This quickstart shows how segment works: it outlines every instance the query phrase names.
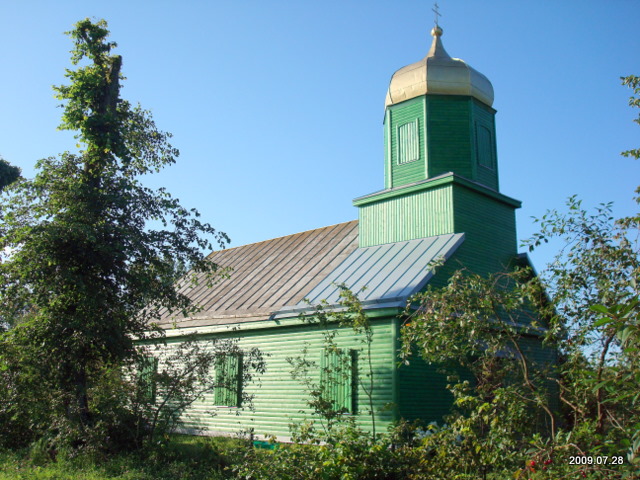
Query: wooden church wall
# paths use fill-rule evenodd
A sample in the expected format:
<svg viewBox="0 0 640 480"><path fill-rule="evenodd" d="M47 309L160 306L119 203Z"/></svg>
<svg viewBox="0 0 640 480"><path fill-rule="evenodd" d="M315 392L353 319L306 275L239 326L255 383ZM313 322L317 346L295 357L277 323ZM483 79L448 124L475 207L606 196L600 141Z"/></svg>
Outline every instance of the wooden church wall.
<svg viewBox="0 0 640 480"><path fill-rule="evenodd" d="M275 435L286 439L289 435L289 425L312 418L312 412L306 403L309 397L303 384L291 377L292 367L286 359L301 356L303 348L307 348L307 359L314 362L318 368L311 372L311 380L317 384L320 379L320 367L325 344L324 329L314 325L302 324L296 319L293 325L286 321L281 322L287 326L273 326L269 328L257 328L256 324L249 329L233 332L222 332L201 335L203 342L215 338L238 338L240 348L258 348L265 354L266 372L245 388L246 392L253 395L255 411L215 405L215 392L208 393L203 400L194 404L183 418L186 429L207 427L205 434L235 435L240 430L253 429L256 435ZM373 339L371 355L374 380L373 401L378 431L384 431L393 419L393 412L387 406L393 401L396 370L395 333L393 318L384 317L372 319ZM365 346L361 342L361 338L349 328L339 328L334 324L328 331L338 330L335 342L338 348L357 351L357 372L354 393L355 415L360 426L369 432L373 428L369 413L369 399L365 391L368 381L368 365ZM180 336L167 339L167 352L181 341Z"/></svg>

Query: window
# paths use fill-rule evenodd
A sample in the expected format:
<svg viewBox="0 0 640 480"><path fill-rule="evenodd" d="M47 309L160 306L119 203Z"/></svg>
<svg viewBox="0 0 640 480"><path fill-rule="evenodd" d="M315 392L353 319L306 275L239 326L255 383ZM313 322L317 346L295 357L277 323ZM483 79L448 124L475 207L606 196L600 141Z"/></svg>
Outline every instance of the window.
<svg viewBox="0 0 640 480"><path fill-rule="evenodd" d="M242 374L243 360L241 354L227 354L218 358L215 368L216 381L216 385L214 389L214 402L217 406L240 407L242 398Z"/></svg>
<svg viewBox="0 0 640 480"><path fill-rule="evenodd" d="M327 400L331 401L336 411L340 411L344 413L355 413L355 393L357 373L357 351L353 350L333 348L327 348L322 350L321 363L321 385Z"/></svg>
<svg viewBox="0 0 640 480"><path fill-rule="evenodd" d="M476 132L477 152L476 152L478 164L489 169L494 169L493 146L491 133L488 128L480 125L476 125Z"/></svg>
<svg viewBox="0 0 640 480"><path fill-rule="evenodd" d="M414 121L398 126L397 132L398 164L403 164L418 160L419 160L419 126L418 119L415 119Z"/></svg>
<svg viewBox="0 0 640 480"><path fill-rule="evenodd" d="M156 377L158 365L158 359L152 356L145 356L140 359L138 365L138 385L140 393L140 398L142 402L149 403L155 403L156 391Z"/></svg>

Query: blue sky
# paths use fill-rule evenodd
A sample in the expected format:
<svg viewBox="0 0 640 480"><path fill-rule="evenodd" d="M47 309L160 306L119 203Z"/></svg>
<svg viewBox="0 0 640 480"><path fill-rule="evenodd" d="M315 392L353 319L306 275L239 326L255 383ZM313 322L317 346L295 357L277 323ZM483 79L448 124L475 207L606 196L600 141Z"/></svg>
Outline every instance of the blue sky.
<svg viewBox="0 0 640 480"><path fill-rule="evenodd" d="M205 220L232 237L232 247L358 218L352 199L383 188L383 107L389 80L396 69L421 59L429 49L433 22L432 3L424 1L160 1L0 1L0 39L2 114L0 118L0 155L32 177L35 160L75 148L72 133L56 131L61 112L50 85L65 83L64 69L69 67L70 40L62 33L83 17L105 18L124 61L124 97L152 111L159 128L174 133L173 143L182 153L177 165L147 179L150 186L164 186L186 206L199 208ZM524 202L518 213L518 238L528 238L536 229L530 217L543 215L546 209L561 208L569 195L578 194L588 207L613 200L617 216L637 211L631 192L640 182L640 163L620 157L621 150L640 147L640 127L631 121L638 114L627 106L630 90L620 85L619 76L640 73L639 1L627 0L501 1L439 0L444 45L451 56L461 58L488 77L494 85L501 192ZM552 250L533 252L534 263L541 270Z"/></svg>

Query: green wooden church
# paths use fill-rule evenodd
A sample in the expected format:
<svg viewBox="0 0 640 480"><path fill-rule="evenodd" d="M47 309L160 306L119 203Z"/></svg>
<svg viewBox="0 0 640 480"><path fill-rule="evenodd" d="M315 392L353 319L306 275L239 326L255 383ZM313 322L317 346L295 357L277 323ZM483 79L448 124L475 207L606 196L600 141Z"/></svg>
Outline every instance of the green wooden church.
<svg viewBox="0 0 640 480"><path fill-rule="evenodd" d="M191 318L163 316L159 324L165 328L169 347L195 331L204 338L239 338L241 347L258 347L266 356L267 369L259 384L244 386L254 397L254 411L242 410L240 392L215 391L191 408L187 425L205 427L210 434L230 434L249 427L258 435L274 435L286 441L291 424L312 416L303 385L293 379L287 357L296 357L307 345L309 359L322 366L329 362L350 362L347 375L331 390L334 402L355 418L364 429L372 428L359 353L363 346L350 328L339 329L335 342L344 355L327 355L322 329L301 319L300 314L311 311L307 302L337 304L340 283L355 291L367 287L360 296L373 328L372 365L374 376L373 401L378 432L397 419L439 420L448 410L452 401L436 368L418 360L398 368L400 317L409 297L429 284L442 284L453 271L463 266L478 273L502 271L518 259L515 214L521 203L499 192L493 86L487 78L463 61L449 56L442 45L442 29L436 25L430 50L423 59L393 73L385 101L384 132L384 190L355 198L353 203L360 211L357 220L211 253L210 259L223 267L232 268L230 278L210 287L201 284L188 293L203 309ZM225 365L225 375L238 375L241 361ZM436 259L446 260L435 276L427 267ZM532 342L532 355L545 355Z"/></svg>

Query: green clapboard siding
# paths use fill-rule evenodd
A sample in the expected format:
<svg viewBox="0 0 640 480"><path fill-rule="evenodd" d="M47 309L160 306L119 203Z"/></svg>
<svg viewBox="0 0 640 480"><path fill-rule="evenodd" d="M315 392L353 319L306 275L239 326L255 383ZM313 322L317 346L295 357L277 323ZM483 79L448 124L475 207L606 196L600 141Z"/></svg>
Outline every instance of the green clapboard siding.
<svg viewBox="0 0 640 480"><path fill-rule="evenodd" d="M504 271L508 269L517 253L517 245L515 215L514 207L482 194L472 189L459 185L455 185L453 193L455 232L465 232L465 241L453 256L459 263L457 269L462 265L479 274L486 274Z"/></svg>
<svg viewBox="0 0 640 480"><path fill-rule="evenodd" d="M497 191L499 189L498 180L497 150L496 143L495 118L494 111L477 101L473 101L473 114L475 142L476 142L475 149L476 174L475 179L482 184Z"/></svg>
<svg viewBox="0 0 640 480"><path fill-rule="evenodd" d="M317 366L310 371L312 382L318 385L322 382L320 365L326 360L327 348L324 339L324 329L316 325L303 324L291 326L278 326L270 322L265 324L268 328L202 335L203 341L215 338L239 338L239 348L259 348L266 356L267 371L257 380L246 386L245 393L254 396L253 405L255 410L216 405L216 392L208 393L191 407L183 419L185 428L194 429L205 427L210 433L234 435L239 431L252 428L257 435L275 435L285 438L290 434L289 425L316 417L307 404L308 396L302 383L292 378L291 373L292 367L286 359L299 357L303 349L307 348L307 359ZM331 326L329 331L338 331L334 341L342 360L351 364L351 378L337 383L334 398L355 416L358 424L367 431L372 431L372 422L369 414L369 398L366 392L368 377L368 364L360 336L353 333L352 329ZM373 337L372 352L372 364L375 381L372 397L378 431L384 431L393 419L393 412L384 407L392 403L395 362L395 338L392 326L395 319L385 317L372 320ZM179 338L167 338L168 351L180 342Z"/></svg>
<svg viewBox="0 0 640 480"><path fill-rule="evenodd" d="M558 362L558 351L543 344L542 338L538 337L528 336L520 339L519 344L526 358L535 365L539 369L549 368L549 377L553 379L554 373L553 368ZM550 408L554 412L560 412L560 402L558 384L552 380L548 380L545 384L549 397ZM546 427L550 426L545 423L549 420L541 412L540 416Z"/></svg>
<svg viewBox="0 0 640 480"><path fill-rule="evenodd" d="M446 376L438 372L436 365L429 365L416 354L410 360L409 365L401 365L398 370L398 399L398 415L402 418L408 420L415 420L419 419L426 423L434 421L442 424L442 417L450 412L454 396L446 389L447 381Z"/></svg>
<svg viewBox="0 0 640 480"><path fill-rule="evenodd" d="M390 177L384 182L390 187L396 187L416 182L426 178L425 137L424 98L420 97L389 108L385 117L385 122L388 122L389 127L385 126L385 146L387 170ZM391 142L388 146L386 142Z"/></svg>
<svg viewBox="0 0 640 480"><path fill-rule="evenodd" d="M467 251L465 260L482 264L482 272L502 270L508 266L516 252L515 210L520 203L477 184L450 174L438 178L360 198L353 201L359 208L359 245L363 247L451 233L463 233L471 235L471 241L466 238L463 246Z"/></svg>
<svg viewBox="0 0 640 480"><path fill-rule="evenodd" d="M469 96L427 95L388 107L385 113L385 188L395 188L438 176L450 172L480 183L497 191L498 187L498 178L494 110Z"/></svg>
<svg viewBox="0 0 640 480"><path fill-rule="evenodd" d="M448 172L453 172L466 178L473 179L475 175L473 162L471 162L473 144L471 132L471 98L462 96L427 96L427 126L429 159L428 170L429 178Z"/></svg>
<svg viewBox="0 0 640 480"><path fill-rule="evenodd" d="M359 210L359 246L363 247L427 237L442 234L453 233L454 226L453 219L453 202L452 189L449 184L431 189L419 191L409 194L382 200L362 206Z"/></svg>

